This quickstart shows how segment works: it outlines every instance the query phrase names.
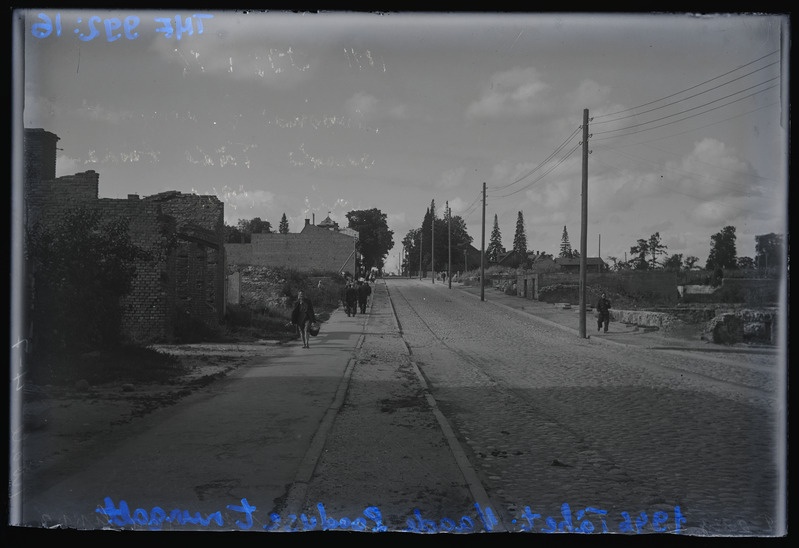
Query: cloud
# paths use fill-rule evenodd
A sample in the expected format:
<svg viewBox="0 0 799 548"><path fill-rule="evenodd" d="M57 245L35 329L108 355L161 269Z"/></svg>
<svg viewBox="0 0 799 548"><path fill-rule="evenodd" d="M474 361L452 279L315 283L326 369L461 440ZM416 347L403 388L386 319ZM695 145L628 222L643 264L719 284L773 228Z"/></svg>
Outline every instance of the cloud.
<svg viewBox="0 0 799 548"><path fill-rule="evenodd" d="M438 180L434 184L435 189L448 190L459 187L463 183L467 168L461 167L449 170L442 174Z"/></svg>
<svg viewBox="0 0 799 548"><path fill-rule="evenodd" d="M262 30L248 34L237 33L235 41L225 35L215 40L210 36L205 35L201 36L184 37L178 45L168 40L155 40L151 49L169 63L180 66L184 75L224 77L239 81L247 81L258 82L275 89L292 89L307 81L315 71L321 61L299 49L289 45L277 44L276 40L272 40L272 45L263 42Z"/></svg>
<svg viewBox="0 0 799 548"><path fill-rule="evenodd" d="M57 176L71 175L79 172L83 170L84 162L80 160L63 155L58 155L56 159L56 172Z"/></svg>
<svg viewBox="0 0 799 548"><path fill-rule="evenodd" d="M761 194L761 189L755 184L750 183L757 179L754 171L748 163L738 158L736 152L717 139L706 138L694 144L693 150L679 161L665 164L675 189L698 199L713 199L724 196L749 196Z"/></svg>
<svg viewBox="0 0 799 548"><path fill-rule="evenodd" d="M363 92L357 92L346 101L345 110L351 117L366 120L395 119L404 119L408 117L407 107L403 105L386 106L373 95Z"/></svg>
<svg viewBox="0 0 799 548"><path fill-rule="evenodd" d="M358 92L347 100L346 105L346 111L353 117L358 116L366 118L372 115L377 110L377 98L369 94L361 92Z"/></svg>
<svg viewBox="0 0 799 548"><path fill-rule="evenodd" d="M467 107L467 117L472 118L519 116L528 116L537 112L545 112L546 108L542 103L541 96L549 87L541 78L537 70L533 68L514 68L514 69L494 74L483 91L481 97Z"/></svg>
<svg viewBox="0 0 799 548"><path fill-rule="evenodd" d="M611 86L603 86L592 80L585 80L581 82L576 90L567 94L567 100L568 104L579 105L583 105L586 109L588 107L595 117L597 113L593 113L596 107L603 104L610 97L612 89Z"/></svg>
<svg viewBox="0 0 799 548"><path fill-rule="evenodd" d="M266 207L271 207L275 201L275 194L271 192L262 190L250 191L246 190L242 187L236 189L225 186L221 190L214 189L213 192L221 201L225 202L225 209L237 210L252 209ZM252 218L246 216L242 218Z"/></svg>
<svg viewBox="0 0 799 548"><path fill-rule="evenodd" d="M740 213L740 209L729 203L718 201L709 201L700 204L694 208L690 213L691 220L701 227L710 228L717 228L733 224L733 220Z"/></svg>

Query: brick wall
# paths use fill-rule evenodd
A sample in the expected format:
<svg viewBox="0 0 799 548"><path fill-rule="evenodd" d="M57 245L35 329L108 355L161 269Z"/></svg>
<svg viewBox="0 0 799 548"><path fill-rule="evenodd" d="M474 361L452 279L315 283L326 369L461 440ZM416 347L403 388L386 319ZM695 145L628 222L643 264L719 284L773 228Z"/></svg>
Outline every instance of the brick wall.
<svg viewBox="0 0 799 548"><path fill-rule="evenodd" d="M68 210L81 207L101 212L105 220L127 218L131 242L149 252L153 260L138 262L130 293L121 300L123 337L128 341L140 344L172 340L177 313L187 314L208 324L218 325L225 312L224 282L225 268L223 233L224 204L215 197L170 192L140 199L134 194L125 199L97 198L99 174L91 171L50 181L31 181L27 189L28 222L42 222L45 226L61 217Z"/></svg>
<svg viewBox="0 0 799 548"><path fill-rule="evenodd" d="M58 136L41 128L25 128L23 147L25 177L26 181L52 180L56 178L56 155Z"/></svg>
<svg viewBox="0 0 799 548"><path fill-rule="evenodd" d="M85 207L93 205L98 198L99 175L91 170L86 172L50 180L37 180L33 179L26 181L25 201L27 210L26 215L27 223L32 224L39 222L47 224L49 219L58 219L64 212L81 206Z"/></svg>
<svg viewBox="0 0 799 548"><path fill-rule="evenodd" d="M253 234L251 244L225 244L227 262L232 265L243 265L281 267L304 271L355 271L355 239L349 235L307 224L302 232L285 234L274 233L266 234Z"/></svg>
<svg viewBox="0 0 799 548"><path fill-rule="evenodd" d="M144 200L161 204L163 213L175 219L177 233L180 240L177 250L175 303L181 311L188 311L192 316L212 325L218 323L224 316L226 303L225 294L225 267L226 261L224 243L224 204L214 196L187 194L171 191L144 198Z"/></svg>

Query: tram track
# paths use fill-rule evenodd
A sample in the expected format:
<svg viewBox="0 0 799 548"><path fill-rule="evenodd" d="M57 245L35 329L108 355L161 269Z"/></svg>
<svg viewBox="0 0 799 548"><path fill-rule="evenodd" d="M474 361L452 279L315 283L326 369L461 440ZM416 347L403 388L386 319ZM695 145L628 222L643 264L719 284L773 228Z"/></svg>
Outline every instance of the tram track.
<svg viewBox="0 0 799 548"><path fill-rule="evenodd" d="M690 401L705 390L717 396L725 392L734 401L746 405L775 399L772 391L720 376L734 366L718 359L702 361L703 357L675 351L657 351L630 347L616 363L611 345L594 345L586 341L576 341L572 354L575 361L566 362L562 384L553 376L558 369L543 365L541 387L509 375L513 370L507 350L493 358L488 343L500 350L518 335L492 330L487 338L476 336L476 330L457 338L441 331L442 317L434 312L451 305L428 295L426 304L408 295L405 286L393 285L387 292L399 334L433 395L446 394L443 410L457 428L458 441L463 446L470 446L470 459L490 493L504 500L507 508L513 504L512 497L499 492L512 492L512 486L497 480L496 466L484 459L526 450L512 439L516 432L561 433L552 448L547 434L546 446L530 449L535 453L570 455L570 459L559 459L580 470L579 475L595 483L604 474L610 499L621 500L631 497L637 500L681 500L681 490L667 474L652 474L652 461L630 452L629 443L619 444L611 422L633 412L623 394L628 393L637 400L635 407L651 418L648 428L657 430L663 419L645 408L649 397L677 398L666 408L679 417L679 401ZM424 360L434 356L447 360L451 355L468 386L472 380L492 396L481 403L466 395L456 396L441 375L439 363L427 364ZM584 383L579 386L595 386L592 390L613 395L599 410L583 406L572 396L562 399L562 395L580 376L580 357L584 355L589 361L583 365L585 373L598 379L598 384ZM545 345L538 352L520 352L519 360L553 359L544 355L561 343L556 338L564 336L558 330L550 331L528 314L525 320L542 328L540 341L530 340L530 346ZM532 423L516 420L505 428L490 429L490 422L478 427L471 424L490 411L478 407L487 403L506 417L523 417ZM755 383L760 373L768 374L764 367L742 365L741 370L751 373ZM634 388L643 382L651 396L639 396ZM694 367L682 367L678 360L696 360ZM507 307L497 306L505 314L523 314ZM588 357L590 352L598 352L600 365L593 363L597 356ZM458 310L453 315L473 313L470 309ZM501 433L513 433L503 443ZM496 318L488 317L485 322L497 322ZM432 378L426 371L432 364ZM603 372L614 378L602 379ZM640 364L633 356L641 355Z"/></svg>

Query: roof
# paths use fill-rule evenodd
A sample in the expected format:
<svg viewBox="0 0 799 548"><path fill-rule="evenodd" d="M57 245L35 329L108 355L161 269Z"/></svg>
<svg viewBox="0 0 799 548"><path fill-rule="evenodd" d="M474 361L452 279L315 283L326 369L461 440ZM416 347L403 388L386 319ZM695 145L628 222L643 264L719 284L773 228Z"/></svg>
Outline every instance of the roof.
<svg viewBox="0 0 799 548"><path fill-rule="evenodd" d="M328 227L338 227L338 223L337 223L331 219L329 215L316 226L327 228Z"/></svg>
<svg viewBox="0 0 799 548"><path fill-rule="evenodd" d="M578 266L582 263L580 258L563 258L559 257L554 259L554 262L560 266ZM602 265L607 264L599 257L586 257L586 265Z"/></svg>

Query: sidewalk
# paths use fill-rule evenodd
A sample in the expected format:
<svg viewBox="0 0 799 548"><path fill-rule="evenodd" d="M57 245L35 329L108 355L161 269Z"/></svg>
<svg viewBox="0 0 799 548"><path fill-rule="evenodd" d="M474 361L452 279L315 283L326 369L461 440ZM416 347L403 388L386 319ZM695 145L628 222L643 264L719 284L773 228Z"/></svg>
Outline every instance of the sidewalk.
<svg viewBox="0 0 799 548"><path fill-rule="evenodd" d="M701 339L699 329L668 334L658 330L651 330L632 325L611 321L607 333L597 332L596 321L593 311L588 311L585 316L585 337L608 344L656 349L685 350L711 352L779 354L776 347L743 344L737 345L724 345L712 343ZM484 291L485 301L524 312L540 320L568 331L580 337L580 319L579 306L564 307L564 303L554 304L508 295L492 287L487 287ZM454 282L452 288L480 298L481 289L479 285L469 286Z"/></svg>

